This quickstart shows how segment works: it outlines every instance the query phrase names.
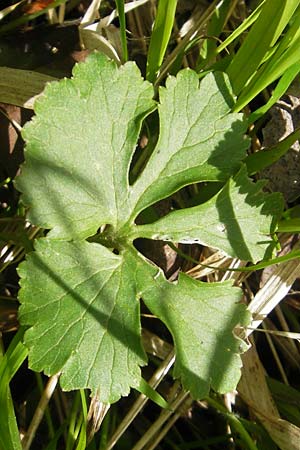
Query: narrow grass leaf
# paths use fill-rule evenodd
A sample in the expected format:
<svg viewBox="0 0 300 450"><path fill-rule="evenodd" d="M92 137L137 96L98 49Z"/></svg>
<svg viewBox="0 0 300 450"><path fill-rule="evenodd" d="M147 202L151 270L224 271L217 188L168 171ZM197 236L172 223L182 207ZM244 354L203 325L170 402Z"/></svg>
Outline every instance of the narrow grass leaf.
<svg viewBox="0 0 300 450"><path fill-rule="evenodd" d="M54 81L56 79L47 75L27 70L23 70L12 68L0 67L0 75L1 79L0 88L0 102L6 103L30 109L33 109L33 103L36 98L43 90L48 82Z"/></svg>
<svg viewBox="0 0 300 450"><path fill-rule="evenodd" d="M232 272L251 272L263 269L270 266L282 263L300 258L300 250L294 250L290 251L287 255L282 256L273 258L269 260L261 262L257 264L244 267L234 268L229 268L227 267L223 269L217 266L202 264L198 261L190 256L186 254L179 249L173 244L169 241L168 245L183 258L191 262L196 265L198 265L215 270L222 270Z"/></svg>
<svg viewBox="0 0 300 450"><path fill-rule="evenodd" d="M267 103L256 110L249 115L248 120L249 125L253 123L259 119L264 116L275 103L287 92L289 87L293 81L300 71L300 66L298 62L297 62L289 68L281 77L274 90L270 98Z"/></svg>
<svg viewBox="0 0 300 450"><path fill-rule="evenodd" d="M294 218L293 219L283 220L279 222L277 228L278 232L295 233L299 233L300 231L300 219Z"/></svg>
<svg viewBox="0 0 300 450"><path fill-rule="evenodd" d="M125 63L128 59L127 39L126 38L126 22L124 4L124 0L115 0L119 18L120 28L121 41L123 54L123 60Z"/></svg>
<svg viewBox="0 0 300 450"><path fill-rule="evenodd" d="M256 71L264 59L269 50L274 44L288 23L292 15L299 4L299 0L267 0L263 7L258 19L252 27L245 40L229 66L227 72L230 78L235 94L239 94L243 88Z"/></svg>
<svg viewBox="0 0 300 450"><path fill-rule="evenodd" d="M0 20L2 20L5 16L9 14L13 11L21 4L25 2L25 0L22 0L5 8L0 11Z"/></svg>
<svg viewBox="0 0 300 450"><path fill-rule="evenodd" d="M287 385L273 378L267 377L266 380L276 402L278 401L282 403L285 403L292 406L296 406L298 410L298 415L299 413L298 420L300 424L300 392L296 389L289 385Z"/></svg>
<svg viewBox="0 0 300 450"><path fill-rule="evenodd" d="M154 389L141 377L140 383L138 387L134 388L137 390L155 403L161 408L171 410L169 403Z"/></svg>
<svg viewBox="0 0 300 450"><path fill-rule="evenodd" d="M218 46L217 51L218 55L220 53L227 47L235 40L240 36L257 20L266 1L267 0L263 0L257 7L241 24L241 25L231 32L227 39L220 45Z"/></svg>
<svg viewBox="0 0 300 450"><path fill-rule="evenodd" d="M231 0L224 0L216 9L209 22L207 32L207 36L202 45L199 58L196 66L198 71L199 71L208 64L207 63L211 61L217 53L217 45L219 41L218 37L223 29L230 9L232 5ZM188 51L188 48L185 50Z"/></svg>
<svg viewBox="0 0 300 450"><path fill-rule="evenodd" d="M262 67L261 69L251 81L246 91L242 93L237 102L234 108L234 111L239 111L243 108L257 95L264 89L277 79L292 67L299 61L300 53L300 37L298 41L293 47L288 49L284 55L280 59L276 60L276 56L268 65Z"/></svg>
<svg viewBox="0 0 300 450"><path fill-rule="evenodd" d="M272 164L279 160L283 155L285 155L290 148L296 141L300 139L300 127L294 131L287 137L276 145L276 146L269 149L264 149L247 156L244 161L246 165L249 176L261 171Z"/></svg>
<svg viewBox="0 0 300 450"><path fill-rule="evenodd" d="M241 419L235 414L229 411L221 404L217 401L210 397L206 399L208 405L212 406L223 415L224 415L232 429L233 436L236 434L238 434L241 440L244 449L249 450L259 450L259 449L245 427L242 419Z"/></svg>
<svg viewBox="0 0 300 450"><path fill-rule="evenodd" d="M74 444L76 440L75 430L76 426L77 415L81 414L80 413L80 393L81 392L77 391L74 396L74 399L72 405L71 411L69 411L68 420L68 426L66 442L66 450L72 450Z"/></svg>
<svg viewBox="0 0 300 450"><path fill-rule="evenodd" d="M82 388L80 391L81 403L82 413L83 417L79 435L78 442L76 448L76 450L86 450L86 445L87 441L86 436L87 438L87 432L86 434L87 429L86 424L87 426L87 406L85 392Z"/></svg>
<svg viewBox="0 0 300 450"><path fill-rule="evenodd" d="M300 258L300 250L292 250L286 255L285 255L270 259L271 260L261 262L255 265L252 265L242 268L237 269L242 272L255 271L260 270L273 265L282 263L294 260Z"/></svg>
<svg viewBox="0 0 300 450"><path fill-rule="evenodd" d="M22 448L19 431L15 415L13 402L11 396L10 390L7 378L6 376L1 379L2 385L0 391L0 450L21 450ZM7 383L7 387L4 387L4 383Z"/></svg>
<svg viewBox="0 0 300 450"><path fill-rule="evenodd" d="M159 0L158 4L157 13L154 24L153 30L151 36L147 59L147 74L146 76L149 81L154 82L158 71L162 63L169 41L174 23L175 13L177 4L177 0Z"/></svg>
<svg viewBox="0 0 300 450"><path fill-rule="evenodd" d="M0 349L0 450L21 450L22 446L21 445L20 437L15 415L13 402L11 396L9 384L13 376L27 357L27 350L21 341L24 333L24 329L20 329L14 337L6 353L3 356Z"/></svg>
<svg viewBox="0 0 300 450"><path fill-rule="evenodd" d="M300 54L300 12L292 28L286 33L290 36L286 36L282 39L288 44L284 46L280 44L270 59L266 63L262 65L246 87L241 93L234 108L235 111L239 111L255 97L261 91L281 76L287 71L294 67L299 62Z"/></svg>
<svg viewBox="0 0 300 450"><path fill-rule="evenodd" d="M57 445L58 441L62 435L65 431L66 427L66 423L64 423L64 424L57 428L53 437L45 448L44 450L57 450Z"/></svg>
<svg viewBox="0 0 300 450"><path fill-rule="evenodd" d="M14 337L4 355L2 355L0 366L0 387L1 383L2 377L7 376L8 383L9 383L22 364L25 360L28 354L28 350L22 342L24 334L25 329L21 326L20 328Z"/></svg>

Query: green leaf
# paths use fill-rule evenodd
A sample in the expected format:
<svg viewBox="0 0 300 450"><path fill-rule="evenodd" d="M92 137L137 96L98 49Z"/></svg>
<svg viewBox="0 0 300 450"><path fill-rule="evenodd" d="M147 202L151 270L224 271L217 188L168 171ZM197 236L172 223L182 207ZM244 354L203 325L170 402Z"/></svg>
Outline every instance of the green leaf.
<svg viewBox="0 0 300 450"><path fill-rule="evenodd" d="M296 78L300 71L299 63L297 62L286 70L281 77L272 93L270 98L267 103L260 107L256 110L252 112L248 118L248 123L251 124L261 118L285 93L289 93L288 90L291 84Z"/></svg>
<svg viewBox="0 0 300 450"><path fill-rule="evenodd" d="M277 20L279 20L277 29L270 46L274 44L278 41L273 47L269 49L264 58L263 64L259 67L256 73L251 70L249 81L243 89L240 94L234 110L239 111L243 108L260 92L277 79L287 73L288 71L295 70L295 65L299 60L299 54L300 32L299 30L300 20L299 0L285 1L279 0L266 2L266 9L261 13L266 13L265 17L261 14L259 19L262 19L261 26L269 31L264 36L268 36L269 32L273 30ZM264 47L264 37L262 40L258 28L256 31L253 26L253 30L256 34L256 38ZM286 31L280 41L278 38L286 26ZM239 83L243 78L239 76L243 71L236 75ZM276 10L275 16L270 12ZM271 20L270 26L266 25Z"/></svg>
<svg viewBox="0 0 300 450"><path fill-rule="evenodd" d="M281 199L277 194L267 195L260 192L264 182L254 184L247 178L245 166L234 179L230 179L222 190L215 196L205 203L195 207L174 211L153 223L136 227L132 236L184 243L197 243L219 249L231 256L250 261L257 262L265 257L273 243L269 235L274 219L274 212L283 210Z"/></svg>
<svg viewBox="0 0 300 450"><path fill-rule="evenodd" d="M155 282L161 284L159 289L152 286L142 294L147 307L164 322L171 332L175 343L176 357L174 376L181 377L183 384L191 393L194 398L202 398L208 394L210 387L219 392L229 392L235 388L240 376L241 361L239 355L245 348L243 342L235 337L232 331L237 324L244 325L249 322L249 315L243 305L239 303L241 296L240 289L232 287L231 283L203 283L194 280L184 274L180 274L178 284L167 286L163 279L160 283L158 277Z"/></svg>
<svg viewBox="0 0 300 450"><path fill-rule="evenodd" d="M74 237L86 237L95 233L101 224L109 223L115 227L129 208L127 194L129 189L128 174L130 162L135 148L143 117L152 110L155 104L152 99L153 91L151 84L143 81L137 67L132 63L126 63L121 69L102 55L93 53L86 64L77 65L74 70L74 79L48 84L43 97L36 102L35 111L37 115L24 129L23 136L28 143L26 162L22 170L22 176L17 182L17 186L23 193L23 202L31 206L28 219L44 228L52 228L51 237L69 238Z"/></svg>
<svg viewBox="0 0 300 450"><path fill-rule="evenodd" d="M217 49L217 53L221 53L227 47L235 40L245 32L252 24L256 22L263 8L264 3L265 4L266 0L263 0L249 16L243 20L243 21L238 27L233 30L225 40L225 41L220 44Z"/></svg>
<svg viewBox="0 0 300 450"><path fill-rule="evenodd" d="M233 388L239 376L240 360L238 354L239 341L233 335L233 328L239 323L244 323L245 308L236 304L240 292L228 284L202 284L181 275L177 284L169 283L158 268L139 254L132 243L134 239L143 235L144 228L134 224L138 214L156 202L195 182L212 181L225 183L225 188L205 205L205 214L211 215L211 222L197 213L200 206L176 212L178 225L183 215L194 224L194 236L202 234L203 226L214 222L216 228L222 226L224 214L232 236L247 215L248 234L243 230L243 245L235 245L228 234L223 241L219 233L218 248L242 258L257 260L272 246L268 237L274 230L270 214L280 203L260 193L261 184L254 184L246 178L245 170L236 175L245 156L248 140L243 136L247 126L240 113L230 113L235 101L226 75L221 73L209 74L199 82L198 76L191 70L182 70L176 78L170 77L160 92L158 111L160 120L158 141L143 170L132 185L129 176L142 121L156 107L151 84L143 80L135 64L127 63L120 68L101 54L93 54L82 64L75 66L72 79L49 84L35 106L36 117L24 128L23 136L27 143L25 161L17 185L22 192L22 200L29 208L29 218L35 225L50 229L46 237L36 241L35 249L21 265L20 322L28 327L24 341L29 348L29 364L31 368L48 374L61 373L61 386L66 390L89 388L103 402L110 403L129 393L129 387L140 387L140 366L147 363L140 336L139 298L143 298L152 312L165 322L174 338L177 354L175 375L181 377L185 388L192 390L194 396L202 396L210 385L222 391ZM159 228L165 222L164 233L178 233L167 216L151 225ZM225 208L233 202L240 206L242 214L239 220L229 217ZM223 379L217 368L218 364L226 366ZM206 245L213 245L212 236L205 238ZM164 306L173 304L169 317ZM259 239L269 241L256 249ZM204 341L206 350L198 357ZM220 315L221 309L226 312L223 321ZM201 330L206 330L207 340Z"/></svg>
<svg viewBox="0 0 300 450"><path fill-rule="evenodd" d="M2 353L2 348L0 348L0 450L21 450L22 448L18 426L15 414L13 401L11 395L9 384L14 375L26 358L28 352L21 341L24 333L24 329L20 328L14 337L4 355Z"/></svg>
<svg viewBox="0 0 300 450"><path fill-rule="evenodd" d="M32 252L27 258L27 262L20 265L19 273L22 278L20 300L24 303L20 310L20 322L32 326L26 333L26 343L30 349L29 356L31 369L38 371L44 370L47 375L62 372L60 381L63 389L67 390L85 388L90 388L94 394L98 394L103 402L114 402L122 395L128 394L130 386L138 386L140 379L139 365L144 365L146 360L140 339L139 306L136 286L132 279L136 270L136 261L129 255L125 258L114 254L101 245L84 242L64 242L47 239L41 239L36 242L36 252Z"/></svg>
<svg viewBox="0 0 300 450"><path fill-rule="evenodd" d="M122 49L123 56L123 60L126 61L128 60L128 51L127 47L126 30L126 22L124 4L124 0L116 0L116 5L118 13L120 25L120 34Z"/></svg>
<svg viewBox="0 0 300 450"><path fill-rule="evenodd" d="M248 173L252 175L261 171L272 164L279 160L282 156L286 154L293 144L299 139L300 135L300 128L298 128L289 135L275 146L269 149L264 149L249 155L245 158L244 163L246 164Z"/></svg>
<svg viewBox="0 0 300 450"><path fill-rule="evenodd" d="M133 187L132 195L134 207L134 215L155 202L170 195L186 185L196 182L205 181L223 181L236 172L249 144L248 140L244 136L246 125L241 115L230 113L234 99L227 77L223 73L208 74L200 83L195 72L188 69L179 72L176 78L171 77L167 80L166 88L160 88L160 103L159 107L160 125L160 136L156 147L150 158L144 171ZM230 158L223 157L230 153Z"/></svg>
<svg viewBox="0 0 300 450"><path fill-rule="evenodd" d="M292 218L294 219L283 220L278 223L278 231L281 232L295 233L299 233L300 229L300 219L298 218Z"/></svg>
<svg viewBox="0 0 300 450"><path fill-rule="evenodd" d="M160 88L160 134L158 142L142 174L133 186L129 186L128 173L142 120L154 107L152 86L142 80L136 66L129 62L119 69L115 64L102 55L93 54L86 64L76 65L73 79L50 84L36 106L37 116L24 129L23 136L27 143L27 159L16 186L23 192L23 202L31 207L29 217L32 222L46 228L53 228L50 237L69 238L84 238L95 233L101 224L111 224L117 232L126 223L131 223L141 210L193 182L226 180L238 169L239 163L245 156L248 143L244 136L246 125L241 114L229 114L234 101L228 81L224 74L210 74L199 83L196 73L188 69L180 72L176 78L169 77L166 88ZM78 135L78 127L85 131ZM230 151L230 158L223 157Z"/></svg>
<svg viewBox="0 0 300 450"><path fill-rule="evenodd" d="M258 18L251 29L233 60L228 68L228 72L236 94L239 94L263 61L269 51L274 45L291 18L298 5L298 0L267 0L262 8Z"/></svg>
<svg viewBox="0 0 300 450"><path fill-rule="evenodd" d="M164 409L171 410L171 408L168 402L154 389L142 378L141 378L139 386L135 388L141 393L150 399L159 406Z"/></svg>
<svg viewBox="0 0 300 450"><path fill-rule="evenodd" d="M154 24L149 46L147 60L147 79L152 82L154 82L158 71L162 63L173 28L177 3L177 0L159 0L157 10L156 18Z"/></svg>

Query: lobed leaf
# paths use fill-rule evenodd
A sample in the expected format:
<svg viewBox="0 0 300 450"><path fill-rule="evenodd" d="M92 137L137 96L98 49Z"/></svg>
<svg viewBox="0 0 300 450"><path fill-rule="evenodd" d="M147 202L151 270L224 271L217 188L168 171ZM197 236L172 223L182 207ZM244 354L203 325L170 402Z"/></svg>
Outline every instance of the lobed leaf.
<svg viewBox="0 0 300 450"><path fill-rule="evenodd" d="M265 182L253 183L247 178L245 167L234 178L229 180L222 190L207 202L198 206L174 211L153 223L137 226L132 236L136 236L167 241L173 241L181 243L197 243L218 249L233 257L237 257L243 260L256 262L268 256L273 246L273 241L270 237L270 232L276 211L281 211L282 207L281 197L276 194L266 195L260 191Z"/></svg>
<svg viewBox="0 0 300 450"><path fill-rule="evenodd" d="M249 316L244 305L240 304L241 290L237 288L233 288L230 282L222 283L205 283L196 281L181 273L177 284L172 285L156 279L156 283L160 284L159 288L150 285L148 290L143 293L143 298L148 308L164 322L172 334L175 343L176 357L174 377L180 377L185 388L189 390L194 398L203 398L208 394L210 387L221 393L232 391L239 381L241 364L239 353L245 350L243 342L234 336L233 330L238 324L245 325L249 322Z"/></svg>
<svg viewBox="0 0 300 450"><path fill-rule="evenodd" d="M35 107L36 117L24 127L23 136L27 143L26 152L26 161L22 169L22 175L17 181L17 188L23 192L23 202L30 206L29 219L34 223L45 228L52 228L51 236L62 238L85 238L95 233L101 224L109 223L116 227L124 212L128 210L128 175L130 163L144 116L152 110L155 104L152 99L153 89L150 83L143 81L137 67L132 63L128 63L120 68L101 54L92 54L86 63L75 66L73 79L67 79L48 85L42 98L37 101Z"/></svg>
<svg viewBox="0 0 300 450"><path fill-rule="evenodd" d="M209 74L202 80L199 88L199 80L197 74L189 69L179 72L176 78L171 77L167 80L166 88L160 88L160 103L159 107L160 127L160 133L157 145L151 156L145 169L133 187L134 216L146 207L170 195L185 186L196 182L207 181L225 181L238 170L240 161L244 158L249 142L244 135L247 126L241 114L229 113L234 103L234 98L228 80L225 75L221 73Z"/></svg>
<svg viewBox="0 0 300 450"><path fill-rule="evenodd" d="M188 69L180 72L176 78L170 77L165 88L160 89L160 136L156 147L144 171L133 186L129 186L128 175L131 160L135 149L142 119L154 108L152 85L142 79L136 66L130 62L120 68L101 54L93 54L85 64L75 66L73 79L49 84L43 97L38 100L35 109L37 116L24 128L23 137L27 142L26 161L16 185L23 194L23 202L30 207L29 217L32 222L44 228L52 228L50 237L69 238L85 238L94 234L102 224L111 224L117 232L127 223L131 223L141 210L193 182L226 180L237 170L239 162L245 157L248 140L243 136L247 126L241 114L229 113L234 101L230 86L224 74L209 74L200 84L196 73Z"/></svg>
<svg viewBox="0 0 300 450"><path fill-rule="evenodd" d="M132 279L136 270L136 261L128 255L124 258L111 252L101 245L84 242L64 242L48 239L41 239L36 242L36 251L28 255L27 261L19 266L19 273L22 278L20 300L22 304L19 315L21 323L32 326L25 334L26 343L30 350L29 354L30 366L33 370L42 371L49 375L61 372L61 387L66 390L88 388L104 402L111 403L119 399L120 395L127 395L130 387L140 385L140 365L145 365L146 357L141 344L139 314L139 299L136 286Z"/></svg>
<svg viewBox="0 0 300 450"><path fill-rule="evenodd" d="M142 121L155 107L152 84L143 81L135 64L127 63L120 68L101 54L92 54L86 62L75 67L72 79L50 84L36 104L36 116L25 128L23 135L27 143L25 162L16 186L22 191L22 200L29 208L29 218L36 225L50 229L47 237L37 241L35 249L21 265L20 322L29 327L25 335L30 367L48 374L61 373L61 384L64 389L90 388L103 403L110 403L127 394L130 387L140 387L140 366L147 362L140 338L139 298L143 298L151 311L164 321L173 336L176 349L175 375L182 378L183 384L197 398L207 394L210 385L222 392L235 387L240 371L240 341L233 336L233 328L239 323L244 324L247 319L246 308L237 303L241 292L227 284L199 283L182 274L177 284L170 284L156 266L141 256L133 246L133 239L143 236L158 238L172 235L173 240L197 239L238 257L255 261L264 256L270 246L269 234L273 231L271 215L280 208L278 199L260 193L261 184L254 184L246 178L244 169L235 176L245 155L248 142L244 137L246 125L241 114L230 113L235 100L225 74L210 74L200 82L192 70L182 70L176 78L169 77L165 88L160 88L160 132L158 141L139 178L130 186L129 173ZM142 210L189 184L203 181L227 181L225 188L206 204L172 213L150 225L136 226L135 219Z"/></svg>

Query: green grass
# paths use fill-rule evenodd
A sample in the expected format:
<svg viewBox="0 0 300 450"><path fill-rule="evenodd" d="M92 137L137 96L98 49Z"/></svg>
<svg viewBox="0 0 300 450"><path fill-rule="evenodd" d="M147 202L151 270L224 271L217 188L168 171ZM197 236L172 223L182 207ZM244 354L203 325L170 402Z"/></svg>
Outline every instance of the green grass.
<svg viewBox="0 0 300 450"><path fill-rule="evenodd" d="M147 58L147 74L146 76L149 81L154 82L160 67L161 67L167 48L174 24L175 15L177 3L177 0L160 0L158 3L157 11L149 46Z"/></svg>
<svg viewBox="0 0 300 450"><path fill-rule="evenodd" d="M0 450L18 450L22 448L17 424L9 385L13 377L27 357L28 351L22 343L24 333L24 329L20 328L13 339L5 353L3 353L3 349L0 349Z"/></svg>

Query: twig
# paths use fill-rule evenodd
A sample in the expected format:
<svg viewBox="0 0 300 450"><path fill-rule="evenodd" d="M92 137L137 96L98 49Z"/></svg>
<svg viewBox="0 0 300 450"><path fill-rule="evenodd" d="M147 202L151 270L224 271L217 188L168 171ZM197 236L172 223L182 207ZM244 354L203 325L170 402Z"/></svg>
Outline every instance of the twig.
<svg viewBox="0 0 300 450"><path fill-rule="evenodd" d="M29 450L36 433L37 429L39 426L45 413L45 410L54 391L57 384L59 378L59 374L53 375L55 376L50 377L45 388L37 407L27 432L24 436L22 443L23 450Z"/></svg>

